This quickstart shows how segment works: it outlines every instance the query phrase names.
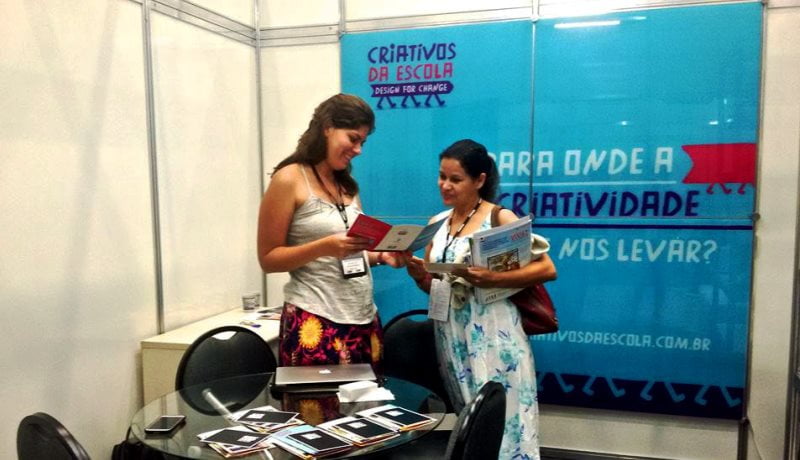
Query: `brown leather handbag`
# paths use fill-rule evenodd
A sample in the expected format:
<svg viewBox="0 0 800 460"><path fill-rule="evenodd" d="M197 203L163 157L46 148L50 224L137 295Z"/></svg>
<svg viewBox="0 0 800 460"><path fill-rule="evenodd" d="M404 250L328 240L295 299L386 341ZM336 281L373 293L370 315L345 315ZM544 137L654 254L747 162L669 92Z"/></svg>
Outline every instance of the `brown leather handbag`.
<svg viewBox="0 0 800 460"><path fill-rule="evenodd" d="M510 301L517 306L524 331L527 335L535 335L551 333L558 330L558 321L552 300L543 284L539 283L528 287L509 297ZM492 227L499 226L498 215L502 207L496 205L491 212L491 221Z"/></svg>

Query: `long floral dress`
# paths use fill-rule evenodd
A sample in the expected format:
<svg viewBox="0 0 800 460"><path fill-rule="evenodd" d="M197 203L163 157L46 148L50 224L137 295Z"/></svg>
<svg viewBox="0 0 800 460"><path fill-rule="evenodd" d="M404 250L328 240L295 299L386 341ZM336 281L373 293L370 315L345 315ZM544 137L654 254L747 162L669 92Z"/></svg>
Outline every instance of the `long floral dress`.
<svg viewBox="0 0 800 460"><path fill-rule="evenodd" d="M473 399L483 384L491 380L503 384L506 389L506 416L504 434L499 459L539 459L538 434L538 411L534 361L529 341L522 329L517 308L506 298L489 304L478 304L470 289L461 308L453 308L452 301L447 322L436 321L436 336L437 352L446 389L456 409L460 411L466 404ZM458 237L450 244L445 255L445 262L461 261L470 248L467 237ZM440 228L433 241L430 258L432 262L441 262L442 252L445 246L448 230L446 225ZM481 230L491 228L490 215L481 225Z"/></svg>

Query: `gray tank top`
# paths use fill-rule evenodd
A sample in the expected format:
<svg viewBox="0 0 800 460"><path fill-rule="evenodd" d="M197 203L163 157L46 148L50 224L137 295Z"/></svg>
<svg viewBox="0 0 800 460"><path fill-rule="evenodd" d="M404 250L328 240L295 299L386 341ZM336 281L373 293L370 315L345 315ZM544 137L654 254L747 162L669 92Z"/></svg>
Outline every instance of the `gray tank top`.
<svg viewBox="0 0 800 460"><path fill-rule="evenodd" d="M284 300L298 306L305 310L338 323L351 324L367 324L373 320L376 312L373 296L373 285L371 273L368 266L366 275L360 277L344 279L339 259L335 257L320 257L290 272L290 280L284 287ZM294 213L287 235L287 245L294 246L304 244L337 233L346 231L344 223L335 206L315 195L311 188L304 167L300 166L308 189L309 197ZM355 200L345 208L350 225L361 211Z"/></svg>

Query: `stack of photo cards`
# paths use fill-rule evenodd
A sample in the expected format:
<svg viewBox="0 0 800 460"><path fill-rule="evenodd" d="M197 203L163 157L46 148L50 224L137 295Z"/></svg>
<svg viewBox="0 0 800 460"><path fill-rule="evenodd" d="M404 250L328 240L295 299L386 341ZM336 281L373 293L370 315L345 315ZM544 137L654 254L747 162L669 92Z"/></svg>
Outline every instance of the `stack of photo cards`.
<svg viewBox="0 0 800 460"><path fill-rule="evenodd" d="M395 428L401 431L413 430L437 421L437 419L391 404L387 404L358 412L357 414L363 417L371 419L388 427Z"/></svg>
<svg viewBox="0 0 800 460"><path fill-rule="evenodd" d="M230 415L229 417L232 421L237 422L263 433L267 433L275 431L291 426L304 424L298 417L300 413L280 411L271 406L263 406L257 408L241 410Z"/></svg>
<svg viewBox="0 0 800 460"><path fill-rule="evenodd" d="M199 439L220 454L227 458L245 455L272 447L267 434L254 432L246 427L240 426L233 427L206 432L198 435Z"/></svg>
<svg viewBox="0 0 800 460"><path fill-rule="evenodd" d="M356 417L348 416L323 423L318 426L341 436L349 440L359 447L373 444L385 441L400 436L397 429L387 427L369 419L362 417Z"/></svg>
<svg viewBox="0 0 800 460"><path fill-rule="evenodd" d="M350 449L354 447L353 443L326 430L309 425L299 425L301 426L290 427L272 435L270 441L277 446L282 448L292 454L304 459L313 459L336 454Z"/></svg>

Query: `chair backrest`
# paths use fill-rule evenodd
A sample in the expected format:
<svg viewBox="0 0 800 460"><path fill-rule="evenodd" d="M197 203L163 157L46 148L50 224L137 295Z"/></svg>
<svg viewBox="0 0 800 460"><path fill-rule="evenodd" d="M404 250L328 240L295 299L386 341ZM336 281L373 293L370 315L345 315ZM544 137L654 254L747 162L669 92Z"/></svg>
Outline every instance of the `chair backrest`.
<svg viewBox="0 0 800 460"><path fill-rule="evenodd" d="M223 326L206 332L193 342L183 355L177 370L175 385L175 390L181 390L185 387L227 378L251 374L273 372L277 366L276 360L268 344L255 332L240 326Z"/></svg>
<svg viewBox="0 0 800 460"><path fill-rule="evenodd" d="M45 413L39 412L34 414L27 416L20 422L17 433L17 451L19 460L38 460L42 459L63 460L90 460L89 456L83 447L61 423L53 417Z"/></svg>
<svg viewBox="0 0 800 460"><path fill-rule="evenodd" d="M446 460L481 460L498 458L503 436L505 424L505 416L506 396L504 386L498 382L490 381L481 387L476 396L462 411L450 436L445 457Z"/></svg>
<svg viewBox="0 0 800 460"><path fill-rule="evenodd" d="M418 321L409 318L416 315L427 315L428 311L419 309L405 312L398 315L389 321L383 328L384 349L383 364L384 372L387 376L399 378L422 386L433 392L443 400L449 413L452 408L441 377L439 373L438 361L436 355L433 320L429 319Z"/></svg>

